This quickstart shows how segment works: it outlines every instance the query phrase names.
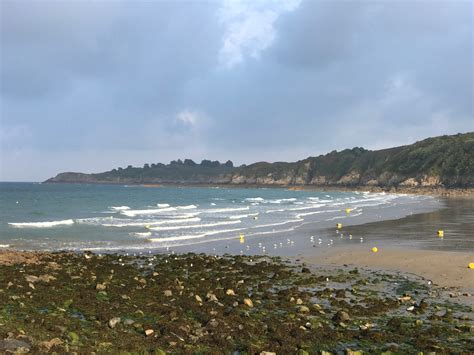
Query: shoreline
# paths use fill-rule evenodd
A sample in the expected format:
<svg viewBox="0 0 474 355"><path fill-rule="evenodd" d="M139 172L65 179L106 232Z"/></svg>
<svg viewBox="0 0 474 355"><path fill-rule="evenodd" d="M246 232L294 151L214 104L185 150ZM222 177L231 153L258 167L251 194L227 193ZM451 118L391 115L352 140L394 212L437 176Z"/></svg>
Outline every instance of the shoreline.
<svg viewBox="0 0 474 355"><path fill-rule="evenodd" d="M474 253L455 251L413 250L390 246L379 248L376 253L372 252L370 246L348 248L344 246L339 246L323 255L316 255L304 254L299 258L308 263L324 266L328 265L333 266L339 266L346 265L360 267L371 270L398 272L405 274L417 275L431 282L435 285L445 288L458 288L472 295L474 292L474 269L469 269L468 264L474 262ZM474 297L470 296L465 299L474 307Z"/></svg>

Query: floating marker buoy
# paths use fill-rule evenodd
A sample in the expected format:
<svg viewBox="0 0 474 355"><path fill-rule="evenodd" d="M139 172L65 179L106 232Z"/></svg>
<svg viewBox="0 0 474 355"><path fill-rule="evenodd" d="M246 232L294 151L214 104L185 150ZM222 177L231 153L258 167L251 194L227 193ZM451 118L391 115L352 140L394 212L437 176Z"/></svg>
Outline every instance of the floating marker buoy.
<svg viewBox="0 0 474 355"><path fill-rule="evenodd" d="M474 263L469 263L468 266L469 269L474 269Z"/></svg>
<svg viewBox="0 0 474 355"><path fill-rule="evenodd" d="M341 229L342 228L342 224L341 223L337 223L336 225L337 229Z"/></svg>
<svg viewBox="0 0 474 355"><path fill-rule="evenodd" d="M348 215L351 211L351 209L350 208L346 208L345 211Z"/></svg>
<svg viewBox="0 0 474 355"><path fill-rule="evenodd" d="M438 237L442 238L443 236L444 238L444 231L442 230L438 230L437 233Z"/></svg>
<svg viewBox="0 0 474 355"><path fill-rule="evenodd" d="M371 249L373 253L377 253L378 252L378 248L376 247L374 247Z"/></svg>

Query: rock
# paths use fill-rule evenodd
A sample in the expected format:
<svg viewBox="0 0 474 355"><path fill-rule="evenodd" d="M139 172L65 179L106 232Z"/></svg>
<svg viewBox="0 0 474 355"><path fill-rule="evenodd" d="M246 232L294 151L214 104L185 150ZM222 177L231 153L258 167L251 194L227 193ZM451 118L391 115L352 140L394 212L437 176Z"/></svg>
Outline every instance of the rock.
<svg viewBox="0 0 474 355"><path fill-rule="evenodd" d="M30 351L31 345L23 341L14 339L6 338L8 339L0 340L0 352L10 352L21 353L25 353Z"/></svg>
<svg viewBox="0 0 474 355"><path fill-rule="evenodd" d="M311 273L310 269L306 267L303 267L301 271L303 273Z"/></svg>
<svg viewBox="0 0 474 355"><path fill-rule="evenodd" d="M55 346L63 344L63 342L61 339L57 338L53 338L53 339L39 343L39 346L43 348L47 351L49 351Z"/></svg>
<svg viewBox="0 0 474 355"><path fill-rule="evenodd" d="M206 296L206 298L210 301L212 301L217 302L218 300L217 298L213 293L209 292Z"/></svg>
<svg viewBox="0 0 474 355"><path fill-rule="evenodd" d="M123 323L125 324L123 325L132 325L136 322L134 320L127 318L129 319L125 319Z"/></svg>
<svg viewBox="0 0 474 355"><path fill-rule="evenodd" d="M201 303L203 302L201 297L199 295L195 295L196 302L197 300L200 304Z"/></svg>
<svg viewBox="0 0 474 355"><path fill-rule="evenodd" d="M296 304L299 305L303 304L303 300L302 302L301 298L299 298L296 300Z"/></svg>
<svg viewBox="0 0 474 355"><path fill-rule="evenodd" d="M263 351L259 354L262 355L276 355L276 353L274 352Z"/></svg>
<svg viewBox="0 0 474 355"><path fill-rule="evenodd" d="M145 331L145 335L148 336L150 336L154 334L154 330L152 329L146 329Z"/></svg>
<svg viewBox="0 0 474 355"><path fill-rule="evenodd" d="M300 306L299 308L299 312L302 313L306 313L310 312L310 309L306 306Z"/></svg>
<svg viewBox="0 0 474 355"><path fill-rule="evenodd" d="M25 278L26 281L30 283L38 281L39 278L37 276L31 275L26 275Z"/></svg>
<svg viewBox="0 0 474 355"><path fill-rule="evenodd" d="M348 313L343 311L339 311L333 316L332 320L336 322L345 322L350 320L350 317Z"/></svg>
<svg viewBox="0 0 474 355"><path fill-rule="evenodd" d="M350 349L346 349L345 352L346 355L361 355L364 353L361 351L354 351Z"/></svg>
<svg viewBox="0 0 474 355"><path fill-rule="evenodd" d="M252 300L248 298L245 298L244 300L244 304L251 308L255 307L254 306Z"/></svg>
<svg viewBox="0 0 474 355"><path fill-rule="evenodd" d="M98 283L95 288L96 288L96 290L102 291L106 289L108 287L103 283Z"/></svg>
<svg viewBox="0 0 474 355"><path fill-rule="evenodd" d="M110 319L108 323L108 324L110 328L114 328L117 324L121 322L121 318L119 317L115 317L111 319Z"/></svg>
<svg viewBox="0 0 474 355"><path fill-rule="evenodd" d="M166 290L163 292L166 297L171 297L172 295L172 291L170 290Z"/></svg>
<svg viewBox="0 0 474 355"><path fill-rule="evenodd" d="M235 293L233 289L228 289L226 292L227 295L231 296L235 296Z"/></svg>

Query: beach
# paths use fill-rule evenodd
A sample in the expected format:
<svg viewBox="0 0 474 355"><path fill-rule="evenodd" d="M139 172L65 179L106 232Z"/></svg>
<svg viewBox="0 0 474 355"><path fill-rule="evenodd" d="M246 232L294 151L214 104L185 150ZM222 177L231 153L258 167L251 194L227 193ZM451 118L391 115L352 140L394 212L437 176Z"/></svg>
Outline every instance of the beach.
<svg viewBox="0 0 474 355"><path fill-rule="evenodd" d="M0 253L0 311L0 351L27 350L33 352L89 352L139 351L158 354L175 353L244 353L309 354L380 352L410 353L421 351L471 353L474 349L470 341L474 328L474 270L467 267L472 260L472 198L422 199L373 194L311 195L279 197L279 191L246 190L247 195L238 206L234 194L228 205L216 206L226 195L217 197L210 188L204 191L213 211L226 211L226 224L251 213L254 207L261 215L275 209L319 216L321 208L329 209L327 220L304 220L297 229L253 236L235 234L227 239L157 248L116 249L98 248L92 252L86 249L23 251L5 248ZM168 204L142 209L127 208L116 201L115 214L125 213L138 219L103 222L133 224L144 223L139 214L168 212L198 219L184 214L201 212L203 202L192 205L183 200L190 207L174 209ZM44 222L31 222L42 231L68 231L77 222L44 227ZM188 229L197 228L194 219L183 226L188 239ZM163 217L159 213L151 222L160 227ZM248 223L250 229L260 222L251 218ZM437 237L436 230L444 230L444 238Z"/></svg>

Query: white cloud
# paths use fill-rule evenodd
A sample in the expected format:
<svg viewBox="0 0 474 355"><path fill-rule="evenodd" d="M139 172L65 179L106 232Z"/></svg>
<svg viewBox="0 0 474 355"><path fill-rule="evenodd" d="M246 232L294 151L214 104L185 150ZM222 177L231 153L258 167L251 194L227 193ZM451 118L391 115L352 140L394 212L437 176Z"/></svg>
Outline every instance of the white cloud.
<svg viewBox="0 0 474 355"><path fill-rule="evenodd" d="M258 58L261 52L271 46L276 37L275 22L282 14L295 10L299 5L302 0L272 1L234 1L230 0L225 2L218 12L219 19L226 29L224 34L222 46L219 55L219 63L225 68L230 69L236 65L244 61L246 57Z"/></svg>
<svg viewBox="0 0 474 355"><path fill-rule="evenodd" d="M195 111L189 110L183 110L177 114L175 118L176 122L177 122L184 125L188 127L195 127L198 123L201 120L202 116L201 114Z"/></svg>

